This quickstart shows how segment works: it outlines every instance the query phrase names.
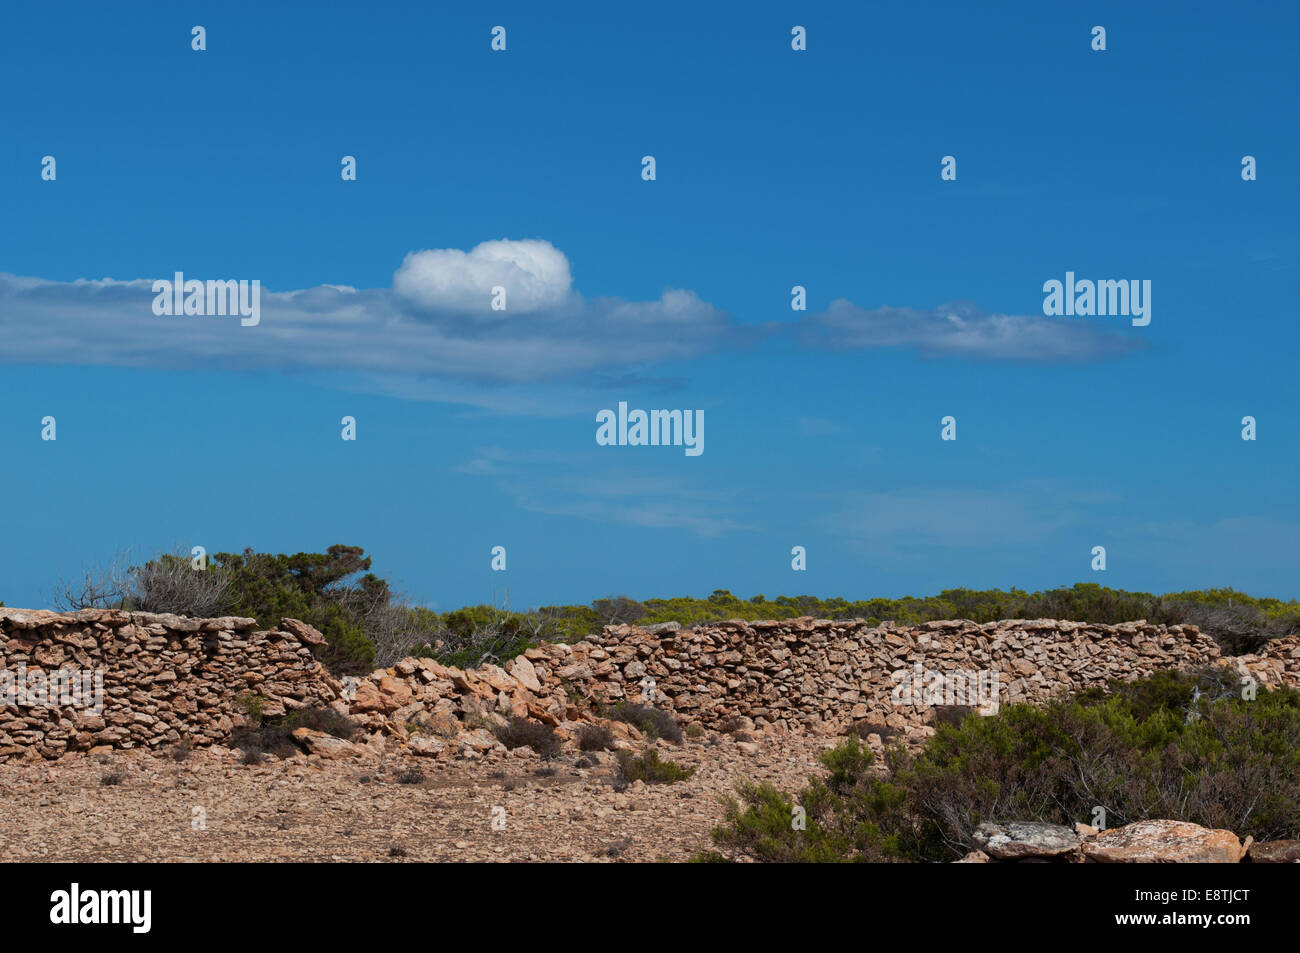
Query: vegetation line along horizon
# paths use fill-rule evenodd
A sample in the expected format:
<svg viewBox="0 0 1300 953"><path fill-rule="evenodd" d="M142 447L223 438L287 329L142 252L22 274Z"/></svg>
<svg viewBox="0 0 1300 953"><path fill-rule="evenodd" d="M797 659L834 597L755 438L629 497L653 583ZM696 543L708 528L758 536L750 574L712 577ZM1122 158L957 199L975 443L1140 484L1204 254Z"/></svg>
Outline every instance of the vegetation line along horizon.
<svg viewBox="0 0 1300 953"><path fill-rule="evenodd" d="M1087 582L1045 591L948 589L932 596L849 600L805 595L741 598L717 589L710 596L636 599L623 595L596 599L589 605L558 605L519 610L481 603L443 612L414 604L371 570L372 561L361 546L333 545L324 553L270 554L247 549L240 553L218 553L203 560L201 569L186 555L167 552L136 566L119 556L111 566L85 571L79 583L61 582L51 601L58 609L121 608L194 616L237 615L255 618L268 628L284 617L296 617L320 629L329 644L319 650L322 661L339 674L363 673L407 657L432 657L444 663L465 666L509 659L540 641L578 641L609 624L701 623L734 618L753 621L807 616L914 624L958 617L982 623L1006 618L1047 618L1109 624L1143 619L1158 624L1194 624L1217 641L1225 653L1236 655L1258 650L1269 640L1300 631L1300 602L1250 595L1227 588L1155 594L1111 589Z"/></svg>

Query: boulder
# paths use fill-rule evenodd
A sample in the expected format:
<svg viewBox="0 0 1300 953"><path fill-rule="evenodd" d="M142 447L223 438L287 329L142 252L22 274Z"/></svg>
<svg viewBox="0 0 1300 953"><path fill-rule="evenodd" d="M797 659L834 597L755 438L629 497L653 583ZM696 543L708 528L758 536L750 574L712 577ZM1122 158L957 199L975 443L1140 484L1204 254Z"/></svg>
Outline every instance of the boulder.
<svg viewBox="0 0 1300 953"><path fill-rule="evenodd" d="M403 679L385 673L380 679L378 687L380 692L385 698L385 711L394 712L411 704L413 699L413 693L409 684Z"/></svg>
<svg viewBox="0 0 1300 953"><path fill-rule="evenodd" d="M527 690L540 693L542 688L537 676L536 670L531 661L522 655L510 660L505 667L506 671Z"/></svg>
<svg viewBox="0 0 1300 953"><path fill-rule="evenodd" d="M475 670L476 675L496 692L504 692L508 694L516 687L517 683L505 670L491 663L485 663Z"/></svg>
<svg viewBox="0 0 1300 953"><path fill-rule="evenodd" d="M431 757L443 754L446 749L446 742L438 738L427 735L418 735L411 738L408 747L415 755Z"/></svg>
<svg viewBox="0 0 1300 953"><path fill-rule="evenodd" d="M973 836L973 840L982 851L996 860L1019 860L1029 858L1050 858L1061 857L1077 851L1083 839L1073 829L1060 825L1041 822L1019 822L991 823L987 822L979 825Z"/></svg>
<svg viewBox="0 0 1300 953"><path fill-rule="evenodd" d="M459 735L462 729L462 724L452 713L444 709L431 712L425 727L435 736L444 739L454 739Z"/></svg>
<svg viewBox="0 0 1300 953"><path fill-rule="evenodd" d="M333 736L323 732L303 727L299 727L292 732L292 737L298 742L311 754L332 760L354 757L358 753L356 747L348 741Z"/></svg>
<svg viewBox="0 0 1300 953"><path fill-rule="evenodd" d="M318 645L325 644L326 640L323 634L311 625L299 620L291 618L282 618L280 628L295 635L300 641L308 645Z"/></svg>
<svg viewBox="0 0 1300 953"><path fill-rule="evenodd" d="M1207 828L1187 822L1168 820L1144 820L1103 832L1083 842L1082 849L1086 861L1101 863L1238 863L1245 852L1242 843L1232 831Z"/></svg>
<svg viewBox="0 0 1300 953"><path fill-rule="evenodd" d="M356 685L350 703L350 707L353 712L363 714L373 712L382 712L386 710L387 701L377 686L368 680L359 680Z"/></svg>

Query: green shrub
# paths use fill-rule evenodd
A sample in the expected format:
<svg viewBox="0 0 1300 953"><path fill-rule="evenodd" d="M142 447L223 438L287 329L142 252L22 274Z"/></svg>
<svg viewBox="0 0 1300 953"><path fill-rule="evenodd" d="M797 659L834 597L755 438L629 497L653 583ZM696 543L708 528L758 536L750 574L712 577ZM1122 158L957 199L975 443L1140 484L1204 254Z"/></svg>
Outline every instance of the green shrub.
<svg viewBox="0 0 1300 953"><path fill-rule="evenodd" d="M212 566L222 572L229 583L226 593L234 613L257 618L261 626L268 628L278 624L283 617L295 617L316 627L326 638L327 644L316 649L318 657L339 674L361 674L372 669L375 655L374 642L366 637L367 608L388 603L387 583L372 574L363 575L372 563L360 547L334 545L325 553L300 553L293 555L258 553L249 548L238 554L218 553L211 558Z"/></svg>
<svg viewBox="0 0 1300 953"><path fill-rule="evenodd" d="M520 654L543 638L547 628L536 614L513 612L493 606L480 605L461 608L442 615L440 622L439 645L434 655L441 663L461 667L471 667L487 662L502 662Z"/></svg>
<svg viewBox="0 0 1300 953"><path fill-rule="evenodd" d="M618 751L617 756L620 781L627 785L639 780L648 784L655 783L673 783L690 778L695 773L695 768L680 765L670 760L660 760L657 750L650 746L639 758L626 751Z"/></svg>
<svg viewBox="0 0 1300 953"><path fill-rule="evenodd" d="M260 725L263 719L267 700L261 696L251 692L243 692L234 699L235 706L255 725Z"/></svg>
<svg viewBox="0 0 1300 953"><path fill-rule="evenodd" d="M941 724L958 725L966 718L974 715L977 710L975 706L959 705L936 705L933 709L933 725Z"/></svg>
<svg viewBox="0 0 1300 953"><path fill-rule="evenodd" d="M762 786L744 785L713 836L715 845L731 858L950 861L972 849L970 834L983 821L1091 822L1095 807L1104 808L1109 828L1148 818L1183 820L1265 840L1300 837L1300 692L1287 689L1260 692L1255 700L1242 699L1235 677L1218 668L1190 673L1167 671L1135 683L1112 683L1109 692L1093 691L1059 698L1045 706L1009 705L991 717L968 717L955 724L942 722L917 756L898 748L887 754L887 777L872 769L871 755L854 737L822 756L829 777L812 779L797 802L806 810L807 830L792 830L788 796Z"/></svg>

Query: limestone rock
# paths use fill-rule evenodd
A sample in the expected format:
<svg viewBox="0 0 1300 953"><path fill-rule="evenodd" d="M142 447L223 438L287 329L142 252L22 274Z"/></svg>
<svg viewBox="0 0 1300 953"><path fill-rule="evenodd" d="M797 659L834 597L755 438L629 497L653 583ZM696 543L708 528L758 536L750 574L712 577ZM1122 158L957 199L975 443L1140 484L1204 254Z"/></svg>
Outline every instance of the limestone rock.
<svg viewBox="0 0 1300 953"><path fill-rule="evenodd" d="M351 743L323 732L303 727L299 727L292 732L293 738L305 747L309 753L333 760L352 757L358 753L356 747Z"/></svg>
<svg viewBox="0 0 1300 953"><path fill-rule="evenodd" d="M327 643L324 635L311 625L293 618L283 618L280 624L281 628L297 636L299 640L308 645L319 645Z"/></svg>
<svg viewBox="0 0 1300 953"><path fill-rule="evenodd" d="M418 735L410 739L409 750L418 755L431 757L441 755L446 751L447 745L445 741L429 735Z"/></svg>
<svg viewBox="0 0 1300 953"><path fill-rule="evenodd" d="M1084 841L1082 849L1087 861L1103 863L1238 863L1246 850L1235 834L1226 830L1212 830L1192 823L1168 820L1145 820L1105 831Z"/></svg>
<svg viewBox="0 0 1300 953"><path fill-rule="evenodd" d="M1026 858L1052 858L1070 854L1079 848L1082 838L1073 829L1061 825L1039 822L1020 822L990 823L986 822L979 825L972 837L976 845L991 857L1000 860L1018 860Z"/></svg>
<svg viewBox="0 0 1300 953"><path fill-rule="evenodd" d="M542 688L537 676L536 670L532 663L525 656L521 655L508 662L505 668L508 673L529 691L541 693Z"/></svg>

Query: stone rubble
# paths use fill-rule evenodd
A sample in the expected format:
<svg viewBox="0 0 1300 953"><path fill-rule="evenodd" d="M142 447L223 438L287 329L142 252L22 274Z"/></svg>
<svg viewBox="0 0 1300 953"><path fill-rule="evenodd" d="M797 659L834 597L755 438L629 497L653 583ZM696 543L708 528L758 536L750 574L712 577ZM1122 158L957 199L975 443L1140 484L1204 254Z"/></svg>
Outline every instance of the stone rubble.
<svg viewBox="0 0 1300 953"><path fill-rule="evenodd" d="M1244 677L1249 676L1261 685L1271 688L1280 686L1300 687L1300 633L1269 641L1260 653L1237 656L1225 659L1224 664L1230 666Z"/></svg>

